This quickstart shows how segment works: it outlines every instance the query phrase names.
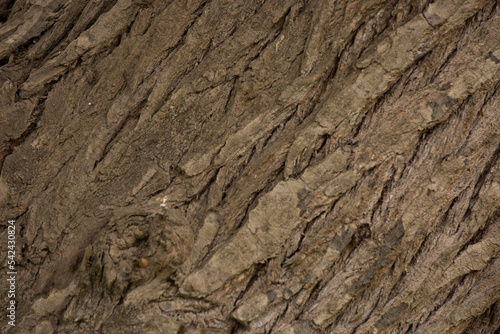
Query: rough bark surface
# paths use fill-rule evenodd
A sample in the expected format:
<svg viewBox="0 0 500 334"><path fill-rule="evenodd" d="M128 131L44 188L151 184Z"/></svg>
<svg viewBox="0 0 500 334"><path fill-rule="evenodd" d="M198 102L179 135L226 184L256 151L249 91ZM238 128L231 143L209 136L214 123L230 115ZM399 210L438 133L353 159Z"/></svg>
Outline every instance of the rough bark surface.
<svg viewBox="0 0 500 334"><path fill-rule="evenodd" d="M7 219L17 220L18 303L16 328L1 322L1 333L463 333L493 333L500 328L500 12L497 0L257 0L193 0L171 1L147 0L4 0L0 2L0 143L1 271L6 272ZM0 281L1 294L7 290L6 279ZM8 305L2 294L2 310Z"/></svg>

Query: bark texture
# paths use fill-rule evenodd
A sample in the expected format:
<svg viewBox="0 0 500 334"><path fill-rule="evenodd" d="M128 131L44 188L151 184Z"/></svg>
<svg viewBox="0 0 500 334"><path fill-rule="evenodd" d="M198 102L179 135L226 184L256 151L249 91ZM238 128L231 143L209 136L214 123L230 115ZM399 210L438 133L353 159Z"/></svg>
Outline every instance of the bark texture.
<svg viewBox="0 0 500 334"><path fill-rule="evenodd" d="M147 0L0 0L0 145L1 271L6 271L7 219L17 221L18 303L16 328L1 322L1 333L277 333L493 333L500 328L500 3L493 0L193 0L171 1ZM7 293L6 279L0 280L0 291ZM2 311L8 306L2 294Z"/></svg>

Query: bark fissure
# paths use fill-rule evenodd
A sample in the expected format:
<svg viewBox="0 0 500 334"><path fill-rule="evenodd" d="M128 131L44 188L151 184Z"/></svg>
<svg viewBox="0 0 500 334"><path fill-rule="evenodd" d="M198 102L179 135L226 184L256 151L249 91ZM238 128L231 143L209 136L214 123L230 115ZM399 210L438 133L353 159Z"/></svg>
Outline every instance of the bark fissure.
<svg viewBox="0 0 500 334"><path fill-rule="evenodd" d="M44 107L44 99L38 100L38 102L29 118L29 125L22 133L18 138L9 139L6 144L6 146L0 154L0 175L1 175L5 159L11 154L12 154L15 148L21 146L28 138L32 134L37 130L39 122L43 115Z"/></svg>

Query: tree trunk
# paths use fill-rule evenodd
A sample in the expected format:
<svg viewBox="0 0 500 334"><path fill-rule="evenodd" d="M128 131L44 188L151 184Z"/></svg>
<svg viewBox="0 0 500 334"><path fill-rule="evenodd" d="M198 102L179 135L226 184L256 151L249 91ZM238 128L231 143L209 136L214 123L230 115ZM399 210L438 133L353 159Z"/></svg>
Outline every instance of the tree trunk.
<svg viewBox="0 0 500 334"><path fill-rule="evenodd" d="M4 0L0 2L0 168L2 333L492 333L500 329L500 4L493 0L290 0L272 1L46 0ZM9 287L8 226L15 226L15 298L6 298ZM8 324L6 308L15 300L15 327Z"/></svg>

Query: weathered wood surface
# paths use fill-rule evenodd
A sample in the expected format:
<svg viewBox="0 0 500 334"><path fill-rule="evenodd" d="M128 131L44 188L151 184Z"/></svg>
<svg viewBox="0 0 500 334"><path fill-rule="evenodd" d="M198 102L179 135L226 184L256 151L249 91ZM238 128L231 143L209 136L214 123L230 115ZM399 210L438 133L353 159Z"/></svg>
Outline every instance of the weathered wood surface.
<svg viewBox="0 0 500 334"><path fill-rule="evenodd" d="M6 272L6 220L15 219L18 225L18 304L16 328L1 323L2 333L491 333L500 329L500 13L497 1L485 0L378 0L266 1L188 0L178 1L134 0L0 1L0 145L1 271ZM0 291L7 290L6 280L1 279Z"/></svg>

